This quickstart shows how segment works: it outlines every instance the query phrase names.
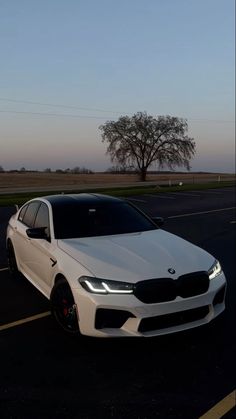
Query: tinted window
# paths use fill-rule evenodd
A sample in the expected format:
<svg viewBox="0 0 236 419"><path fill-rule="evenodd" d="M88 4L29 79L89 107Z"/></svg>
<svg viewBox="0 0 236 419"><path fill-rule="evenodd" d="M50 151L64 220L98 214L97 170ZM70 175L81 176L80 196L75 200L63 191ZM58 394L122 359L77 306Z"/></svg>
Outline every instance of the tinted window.
<svg viewBox="0 0 236 419"><path fill-rule="evenodd" d="M50 235L49 226L49 214L47 205L45 203L41 203L41 204L37 213L34 224L34 227L46 227L45 231L48 236Z"/></svg>
<svg viewBox="0 0 236 419"><path fill-rule="evenodd" d="M91 204L71 203L67 203L67 205L55 206L53 210L54 226L55 238L59 239L66 238L72 238L87 237L109 235L137 232L152 230L157 228L153 223L135 208L134 208L127 203L122 203Z"/></svg>
<svg viewBox="0 0 236 419"><path fill-rule="evenodd" d="M33 227L36 214L40 204L39 202L33 202L29 204L26 210L22 219L22 222L29 227Z"/></svg>
<svg viewBox="0 0 236 419"><path fill-rule="evenodd" d="M18 220L22 222L23 220L23 218L28 207L28 205L25 205L20 211L18 218Z"/></svg>

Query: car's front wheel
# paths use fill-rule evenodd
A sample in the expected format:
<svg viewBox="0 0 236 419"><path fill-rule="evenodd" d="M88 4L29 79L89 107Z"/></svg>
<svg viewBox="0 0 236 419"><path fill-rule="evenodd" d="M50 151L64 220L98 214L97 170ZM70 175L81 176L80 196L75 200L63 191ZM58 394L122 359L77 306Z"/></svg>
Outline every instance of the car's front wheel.
<svg viewBox="0 0 236 419"><path fill-rule="evenodd" d="M62 329L71 334L78 335L79 333L79 327L78 323L77 310L72 293L70 287L68 283L64 278L60 278L55 284L51 292L50 300L51 302L51 309L53 316Z"/></svg>

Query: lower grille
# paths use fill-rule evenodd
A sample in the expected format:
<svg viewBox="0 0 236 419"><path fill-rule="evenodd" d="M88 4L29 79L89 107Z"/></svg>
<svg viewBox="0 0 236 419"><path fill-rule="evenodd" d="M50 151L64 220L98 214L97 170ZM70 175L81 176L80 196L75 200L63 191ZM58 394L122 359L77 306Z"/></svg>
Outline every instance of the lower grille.
<svg viewBox="0 0 236 419"><path fill-rule="evenodd" d="M122 310L108 309L103 309L101 308L96 311L95 329L112 328L121 328L123 325L128 319L128 318L135 317L133 314L127 311Z"/></svg>
<svg viewBox="0 0 236 419"><path fill-rule="evenodd" d="M141 332L145 332L168 328L184 324L193 322L204 318L208 315L209 311L209 307L207 306L197 308L183 311L164 315L153 317L142 319L140 323L138 331Z"/></svg>

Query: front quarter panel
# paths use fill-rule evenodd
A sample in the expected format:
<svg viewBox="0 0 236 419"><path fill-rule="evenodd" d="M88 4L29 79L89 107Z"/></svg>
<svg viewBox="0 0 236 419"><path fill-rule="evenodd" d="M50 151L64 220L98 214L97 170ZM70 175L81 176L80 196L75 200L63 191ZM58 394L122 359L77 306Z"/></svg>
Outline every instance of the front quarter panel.
<svg viewBox="0 0 236 419"><path fill-rule="evenodd" d="M60 274L64 276L70 285L71 289L82 289L81 285L79 284L78 279L82 276L94 276L92 272L85 268L80 262L76 260L72 257L56 246L55 255L55 259L57 262L55 266L56 270L51 286L52 288L55 282L56 276Z"/></svg>

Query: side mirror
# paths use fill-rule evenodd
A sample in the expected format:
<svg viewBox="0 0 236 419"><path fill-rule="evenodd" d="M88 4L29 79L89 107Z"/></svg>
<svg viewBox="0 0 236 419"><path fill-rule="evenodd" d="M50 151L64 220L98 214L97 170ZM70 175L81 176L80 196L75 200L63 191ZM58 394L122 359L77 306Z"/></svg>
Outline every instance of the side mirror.
<svg viewBox="0 0 236 419"><path fill-rule="evenodd" d="M38 228L30 228L26 230L26 233L29 238L36 239L40 239L49 240L49 238L45 231L45 229L48 227L42 227Z"/></svg>
<svg viewBox="0 0 236 419"><path fill-rule="evenodd" d="M164 219L161 217L153 217L151 218L154 223L159 227L161 227L164 223Z"/></svg>

